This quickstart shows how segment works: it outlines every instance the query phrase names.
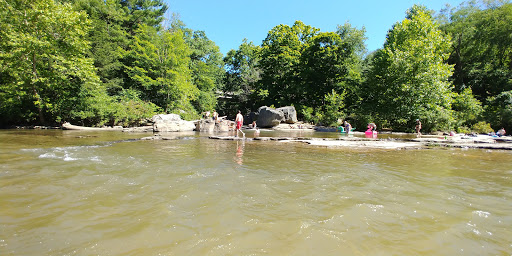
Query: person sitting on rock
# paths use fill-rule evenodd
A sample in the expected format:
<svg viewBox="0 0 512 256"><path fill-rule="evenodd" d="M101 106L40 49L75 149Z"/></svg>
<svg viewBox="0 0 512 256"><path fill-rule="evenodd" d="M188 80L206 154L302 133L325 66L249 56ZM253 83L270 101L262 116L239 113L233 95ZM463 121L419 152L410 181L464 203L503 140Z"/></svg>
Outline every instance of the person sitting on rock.
<svg viewBox="0 0 512 256"><path fill-rule="evenodd" d="M214 122L217 122L218 118L218 112L217 114L216 110L213 110L212 118Z"/></svg>
<svg viewBox="0 0 512 256"><path fill-rule="evenodd" d="M496 134L500 137L505 135L506 133L506 132L504 128L501 128Z"/></svg>
<svg viewBox="0 0 512 256"><path fill-rule="evenodd" d="M372 122L373 123L369 123L368 126L369 131L376 131L377 129L377 128L376 124Z"/></svg>

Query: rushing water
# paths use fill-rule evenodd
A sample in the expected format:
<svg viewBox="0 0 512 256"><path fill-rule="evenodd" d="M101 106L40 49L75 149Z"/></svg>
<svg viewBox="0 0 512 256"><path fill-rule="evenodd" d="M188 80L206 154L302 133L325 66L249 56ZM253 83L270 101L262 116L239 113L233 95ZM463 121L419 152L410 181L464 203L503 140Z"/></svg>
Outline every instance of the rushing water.
<svg viewBox="0 0 512 256"><path fill-rule="evenodd" d="M503 151L448 149L409 150L333 149L316 147L299 143L267 141L231 141L211 140L205 135L196 133L174 134L176 140L135 141L149 135L114 132L40 131L2 130L0 134L0 255L512 255L512 152ZM320 136L340 136L327 133ZM319 136L311 133L306 136Z"/></svg>

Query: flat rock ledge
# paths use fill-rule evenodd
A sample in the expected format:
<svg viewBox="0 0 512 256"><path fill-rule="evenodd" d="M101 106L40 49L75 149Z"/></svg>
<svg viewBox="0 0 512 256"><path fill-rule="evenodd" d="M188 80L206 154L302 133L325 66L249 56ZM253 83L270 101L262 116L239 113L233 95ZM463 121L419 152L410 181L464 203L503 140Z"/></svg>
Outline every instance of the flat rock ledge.
<svg viewBox="0 0 512 256"><path fill-rule="evenodd" d="M424 149L436 147L465 148L503 150L512 150L512 140L502 139L497 141L493 139L487 138L464 139L458 138L450 138L446 139L432 138L398 139L377 139L353 137L341 138L331 139L333 138L318 138L296 137L261 137L249 138L229 136L209 136L209 139L226 140L266 141L289 142L297 142L304 143L315 146L326 147L368 148L383 149Z"/></svg>

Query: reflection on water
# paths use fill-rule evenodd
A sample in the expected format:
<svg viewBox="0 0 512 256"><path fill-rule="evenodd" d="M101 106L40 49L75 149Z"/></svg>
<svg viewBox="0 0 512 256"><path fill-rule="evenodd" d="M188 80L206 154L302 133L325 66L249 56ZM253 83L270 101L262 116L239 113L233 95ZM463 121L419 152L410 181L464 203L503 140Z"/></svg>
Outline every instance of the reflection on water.
<svg viewBox="0 0 512 256"><path fill-rule="evenodd" d="M246 140L238 141L238 140L236 141L237 147L235 162L242 166L243 163L243 159L242 159L244 151L245 141Z"/></svg>
<svg viewBox="0 0 512 256"><path fill-rule="evenodd" d="M211 140L197 133L176 134L176 140L160 141L123 141L149 135L116 133L70 133L63 131L0 131L0 255L510 255L512 251L512 211L511 152L463 149L389 150L325 149L298 143L267 141L231 141ZM273 136L262 129L260 136Z"/></svg>

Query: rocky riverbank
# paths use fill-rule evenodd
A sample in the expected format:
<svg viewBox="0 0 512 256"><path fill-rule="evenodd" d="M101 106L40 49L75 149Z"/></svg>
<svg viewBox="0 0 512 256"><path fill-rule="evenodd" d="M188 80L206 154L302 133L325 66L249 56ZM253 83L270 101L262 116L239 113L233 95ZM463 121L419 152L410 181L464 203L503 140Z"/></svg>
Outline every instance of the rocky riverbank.
<svg viewBox="0 0 512 256"><path fill-rule="evenodd" d="M428 135L423 137L411 139L401 139L397 138L389 139L377 139L358 137L326 138L290 137L262 137L248 138L229 136L209 136L209 139L228 140L264 141L291 142L305 143L313 146L330 147L361 148L392 149L417 149L437 147L466 148L505 150L512 150L512 137L493 137L485 135L479 135L475 137L463 136L437 137Z"/></svg>

